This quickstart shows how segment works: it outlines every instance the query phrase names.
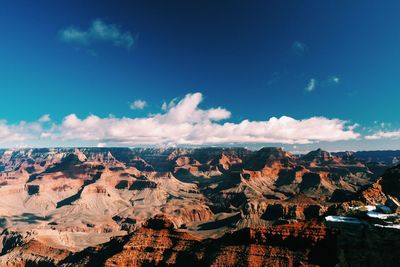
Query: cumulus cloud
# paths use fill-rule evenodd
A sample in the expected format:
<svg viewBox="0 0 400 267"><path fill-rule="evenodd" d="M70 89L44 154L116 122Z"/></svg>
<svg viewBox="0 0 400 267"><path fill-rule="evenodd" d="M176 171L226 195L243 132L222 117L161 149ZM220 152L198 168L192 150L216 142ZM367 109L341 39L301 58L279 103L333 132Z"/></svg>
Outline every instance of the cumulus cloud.
<svg viewBox="0 0 400 267"><path fill-rule="evenodd" d="M29 123L24 121L22 121L16 124L9 124L4 120L0 120L0 144L13 143L21 142L27 140L33 139L39 136L43 129L41 122L38 121Z"/></svg>
<svg viewBox="0 0 400 267"><path fill-rule="evenodd" d="M221 107L205 109L198 107L202 100L201 92L187 95L164 113L145 118L120 118L110 117L102 118L92 115L82 119L73 114L65 117L62 123L52 130L52 137L56 140L77 140L92 141L102 143L117 143L123 145L202 145L244 143L275 143L302 144L323 141L333 141L354 139L360 136L348 127L352 127L346 121L321 117L316 117L300 120L285 116L278 118L273 117L264 121L256 121L244 120L238 123L229 122L219 123L223 120L229 119L231 115L229 111Z"/></svg>
<svg viewBox="0 0 400 267"><path fill-rule="evenodd" d="M62 41L73 44L80 45L88 46L100 42L113 44L115 46L124 47L130 49L134 45L135 41L135 37L128 31L124 31L118 26L114 24L108 24L100 19L96 19L91 23L90 27L86 30L82 30L76 27L72 26L65 29L60 32L60 37Z"/></svg>
<svg viewBox="0 0 400 267"><path fill-rule="evenodd" d="M305 90L308 92L311 92L315 90L316 86L316 81L317 83L316 79L312 78L313 79L310 79L306 87L305 86Z"/></svg>
<svg viewBox="0 0 400 267"><path fill-rule="evenodd" d="M365 136L365 139L370 140L387 139L400 139L400 130L396 130L398 131L379 131L373 134Z"/></svg>
<svg viewBox="0 0 400 267"><path fill-rule="evenodd" d="M238 123L226 121L232 116L229 111L221 107L205 109L200 107L203 97L201 93L188 94L181 100L175 100L172 105L167 104L165 112L142 118L131 118L125 117L119 118L110 116L102 118L95 115L90 115L85 118L80 118L74 114L67 115L61 123L52 125L51 129L45 129L39 121L30 124L24 123L12 126L8 125L4 122L0 122L0 140L5 139L10 141L27 140L34 140L42 138L50 139L57 144L62 144L67 141L85 142L100 146L106 146L107 144L132 146L139 145L204 145L227 144L262 143L306 144L323 141L333 141L357 139L360 135L354 131L355 125L350 124L346 121L338 119L331 119L323 117L313 117L299 120L287 116L275 117L260 121L244 120Z"/></svg>
<svg viewBox="0 0 400 267"><path fill-rule="evenodd" d="M15 127L8 126L5 121L0 121L0 143L13 142L23 141L24 140L24 136L20 135L16 130Z"/></svg>
<svg viewBox="0 0 400 267"><path fill-rule="evenodd" d="M147 102L139 99L134 101L130 104L130 108L134 110L142 110L145 106L146 108Z"/></svg>

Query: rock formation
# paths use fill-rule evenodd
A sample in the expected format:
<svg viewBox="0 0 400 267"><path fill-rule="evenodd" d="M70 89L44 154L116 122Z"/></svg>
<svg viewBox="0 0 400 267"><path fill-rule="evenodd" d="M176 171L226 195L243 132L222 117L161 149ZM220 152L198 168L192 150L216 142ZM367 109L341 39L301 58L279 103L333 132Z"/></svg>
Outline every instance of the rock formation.
<svg viewBox="0 0 400 267"><path fill-rule="evenodd" d="M390 166L356 158L355 153L330 153L319 149L302 156L293 155L279 148L266 148L256 151L239 148L161 149L139 148L52 148L48 149L30 149L0 150L0 219L1 241L0 266L48 265L65 266L95 266L99 263L109 266L177 265L190 263L199 266L291 266L304 265L329 266L343 260L349 252L338 245L340 240L351 240L324 225L324 216L346 214L358 203L365 205L385 205L392 210L399 210L399 167L390 169L380 178L383 169Z"/></svg>

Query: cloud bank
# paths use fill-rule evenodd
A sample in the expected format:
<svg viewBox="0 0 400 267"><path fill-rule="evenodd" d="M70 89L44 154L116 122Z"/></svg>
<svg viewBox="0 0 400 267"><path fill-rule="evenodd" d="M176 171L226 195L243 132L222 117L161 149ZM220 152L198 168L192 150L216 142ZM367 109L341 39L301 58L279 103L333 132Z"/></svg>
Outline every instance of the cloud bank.
<svg viewBox="0 0 400 267"><path fill-rule="evenodd" d="M135 44L135 39L129 31L124 31L118 26L114 24L108 24L103 21L99 19L95 19L92 23L90 27L86 30L82 30L76 27L72 26L65 29L60 32L60 37L62 41L73 44L80 45L88 46L93 44L102 42L105 43L110 43L115 46L124 47L129 49Z"/></svg>
<svg viewBox="0 0 400 267"><path fill-rule="evenodd" d="M39 139L40 138L39 134L43 131L42 124L47 123L41 118L36 122L29 123L22 121L17 124L9 124L4 120L0 120L0 144L11 143L19 143L23 141L35 139Z"/></svg>
<svg viewBox="0 0 400 267"><path fill-rule="evenodd" d="M388 139L400 139L400 130L396 130L398 131L379 131L373 134L369 135L368 134L365 138L368 140Z"/></svg>
<svg viewBox="0 0 400 267"><path fill-rule="evenodd" d="M286 116L278 117L272 117L263 121L251 121L247 119L237 123L226 121L232 116L229 111L221 107L203 109L199 106L203 98L201 93L188 94L181 100L174 100L168 105L164 106L165 111L154 115L150 115L144 118L112 117L101 118L95 115L91 115L84 118L80 118L74 114L67 115L59 124L54 123L46 127L46 120L40 119L36 122L30 123L23 122L17 125L9 125L4 121L0 121L0 140L4 142L37 141L41 139L52 140L53 143L60 145L67 141L90 142L103 145L107 144L128 146L143 145L205 145L228 144L261 143L306 144L324 141L328 142L357 139L361 136L354 131L355 125L350 125L347 121L322 117L313 117L299 120Z"/></svg>

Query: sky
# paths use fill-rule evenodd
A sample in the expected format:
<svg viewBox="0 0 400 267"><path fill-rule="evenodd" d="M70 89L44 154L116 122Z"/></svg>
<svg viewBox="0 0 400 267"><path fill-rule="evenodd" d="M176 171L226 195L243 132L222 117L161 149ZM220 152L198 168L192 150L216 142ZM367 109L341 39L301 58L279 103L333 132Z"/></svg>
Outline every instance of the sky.
<svg viewBox="0 0 400 267"><path fill-rule="evenodd" d="M398 14L400 2L396 1L219 1L42 1L5 0L0 11L0 147L109 146L243 146L254 148L265 146L281 146L290 151L302 152L321 147L332 151L356 150L400 149L400 125L398 103L400 96L400 22Z"/></svg>

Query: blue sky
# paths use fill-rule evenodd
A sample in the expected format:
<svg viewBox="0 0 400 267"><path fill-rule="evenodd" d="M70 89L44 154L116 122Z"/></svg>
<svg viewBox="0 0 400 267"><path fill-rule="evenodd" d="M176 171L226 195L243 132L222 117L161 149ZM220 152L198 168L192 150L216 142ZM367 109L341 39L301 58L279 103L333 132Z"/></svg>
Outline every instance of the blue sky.
<svg viewBox="0 0 400 267"><path fill-rule="evenodd" d="M400 21L398 14L400 3L396 1L264 1L168 1L42 1L4 1L0 10L0 89L2 102L0 106L0 146L129 145L227 145L236 144L256 146L269 145L281 145L290 150L306 150L321 146L331 150L356 149L400 149L400 125L397 107L400 94ZM237 125L244 121L267 122L272 118L289 117L296 121L285 130L286 120L273 122L256 132L244 132L233 138L211 130L200 137L191 130L175 138L150 133L152 139L143 139L128 132L144 121L135 121L169 114L168 103L172 108L197 92L201 93L201 102L191 101L202 112L201 119L180 122L196 126L205 124L217 127L227 122ZM101 119L95 122L97 127L121 127L116 135L112 129L96 137L94 128L87 129L88 115ZM316 137L307 120L316 117L324 118L321 123L328 123L326 130ZM72 113L82 122L75 125L85 130L67 132L64 121ZM216 118L203 115L219 107L230 114ZM341 120L343 128L328 129L332 119ZM290 132L299 132L297 127L310 127L301 137ZM37 120L46 114L51 115L47 119ZM165 101L168 109L161 109ZM284 138L277 138L281 130ZM124 117L132 120L125 123ZM106 120L112 116L113 122ZM151 126L163 128L158 124Z"/></svg>

